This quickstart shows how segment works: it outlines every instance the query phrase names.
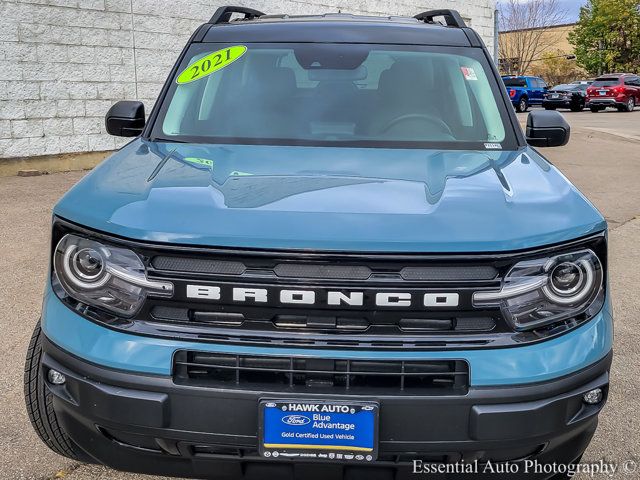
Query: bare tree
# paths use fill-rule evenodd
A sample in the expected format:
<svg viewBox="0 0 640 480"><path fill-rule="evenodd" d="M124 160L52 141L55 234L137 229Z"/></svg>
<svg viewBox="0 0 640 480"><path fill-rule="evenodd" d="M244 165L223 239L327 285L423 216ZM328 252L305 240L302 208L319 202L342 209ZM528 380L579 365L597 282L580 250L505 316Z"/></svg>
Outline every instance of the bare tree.
<svg viewBox="0 0 640 480"><path fill-rule="evenodd" d="M567 12L563 10L557 0L501 0L499 4L499 25L500 29L499 56L502 68L508 73L522 76L529 68L532 62L539 59L545 51L556 47L561 38L562 32L555 33L551 28L566 23Z"/></svg>

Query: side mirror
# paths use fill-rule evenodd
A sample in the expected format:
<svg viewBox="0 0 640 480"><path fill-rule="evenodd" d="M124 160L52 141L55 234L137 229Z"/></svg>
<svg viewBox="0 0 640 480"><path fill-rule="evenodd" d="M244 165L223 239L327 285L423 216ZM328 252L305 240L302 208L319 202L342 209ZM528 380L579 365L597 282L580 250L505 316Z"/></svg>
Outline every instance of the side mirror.
<svg viewBox="0 0 640 480"><path fill-rule="evenodd" d="M135 137L141 134L145 124L145 112L143 103L136 101L119 101L110 108L105 118L105 125L108 133L115 136L128 137Z"/></svg>
<svg viewBox="0 0 640 480"><path fill-rule="evenodd" d="M570 136L570 127L561 114L555 111L532 111L528 116L526 130L526 137L529 145L537 147L550 147L563 146L568 143Z"/></svg>

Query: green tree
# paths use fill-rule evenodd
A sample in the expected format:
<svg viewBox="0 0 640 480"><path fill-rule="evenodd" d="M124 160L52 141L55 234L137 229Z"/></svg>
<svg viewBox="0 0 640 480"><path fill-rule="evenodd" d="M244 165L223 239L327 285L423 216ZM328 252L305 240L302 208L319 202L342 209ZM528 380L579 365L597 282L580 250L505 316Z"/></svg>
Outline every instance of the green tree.
<svg viewBox="0 0 640 480"><path fill-rule="evenodd" d="M574 45L578 64L592 74L610 73L619 71L632 72L640 72L640 0L589 0L586 6L581 8L579 20L575 29L569 36L569 41Z"/></svg>
<svg viewBox="0 0 640 480"><path fill-rule="evenodd" d="M575 59L568 59L560 50L554 51L549 51L544 53L539 61L532 65L531 69L531 73L545 79L548 84L555 85L564 83L568 83L584 76L584 71L577 66Z"/></svg>

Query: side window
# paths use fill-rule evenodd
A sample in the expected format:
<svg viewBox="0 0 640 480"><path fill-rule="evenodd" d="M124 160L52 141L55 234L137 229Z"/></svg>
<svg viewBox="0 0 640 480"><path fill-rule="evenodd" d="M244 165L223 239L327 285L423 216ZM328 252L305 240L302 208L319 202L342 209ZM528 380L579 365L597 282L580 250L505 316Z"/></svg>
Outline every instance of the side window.
<svg viewBox="0 0 640 480"><path fill-rule="evenodd" d="M541 79L537 79L539 89L540 88L547 88L547 84Z"/></svg>

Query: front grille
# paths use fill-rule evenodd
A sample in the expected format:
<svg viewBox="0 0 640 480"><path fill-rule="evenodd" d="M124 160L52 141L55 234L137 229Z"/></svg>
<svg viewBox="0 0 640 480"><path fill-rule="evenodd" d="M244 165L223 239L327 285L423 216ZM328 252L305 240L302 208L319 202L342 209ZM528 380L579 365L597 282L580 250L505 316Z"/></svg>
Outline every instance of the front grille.
<svg viewBox="0 0 640 480"><path fill-rule="evenodd" d="M174 282L176 293L172 299L149 298L136 326L143 332L166 334L171 331L197 339L213 341L277 346L298 345L351 348L471 348L484 346L498 339L498 334L511 331L496 308L474 308L470 297L477 289L498 289L505 270L511 262L484 258L450 257L433 258L413 255L367 255L261 252L185 252L170 254L149 255L150 276ZM375 302L379 293L393 294L393 291L411 295L411 304L400 307L381 307ZM312 292L313 300L307 303L281 302L281 291ZM235 287L261 290L266 299L238 301L232 292ZM216 298L187 297L186 288L190 285L218 289ZM351 302L353 292L359 292L361 304L354 305L344 302L345 294ZM423 296L430 293L436 297L428 307ZM329 291L343 296L330 302ZM455 296L455 304L448 305L447 293Z"/></svg>
<svg viewBox="0 0 640 480"><path fill-rule="evenodd" d="M406 361L330 359L287 356L261 356L218 354L190 351L178 351L174 358L174 383L217 388L232 388L286 392L302 389L306 392L345 394L377 394L462 395L468 393L469 381L469 368L467 362L462 360Z"/></svg>

